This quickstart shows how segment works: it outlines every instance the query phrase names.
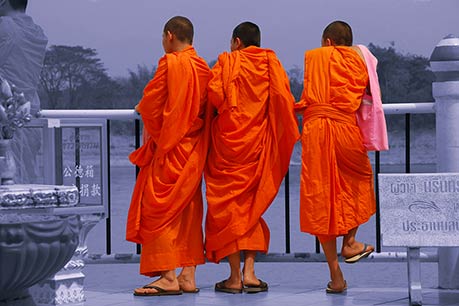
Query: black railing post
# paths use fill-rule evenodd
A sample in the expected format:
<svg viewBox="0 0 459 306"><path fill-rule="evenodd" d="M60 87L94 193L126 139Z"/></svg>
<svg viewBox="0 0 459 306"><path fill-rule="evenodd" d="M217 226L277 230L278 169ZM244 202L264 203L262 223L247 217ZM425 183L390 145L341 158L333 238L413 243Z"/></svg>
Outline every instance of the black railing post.
<svg viewBox="0 0 459 306"><path fill-rule="evenodd" d="M137 149L139 148L141 143L140 140L140 121L139 119L135 119L135 149ZM140 254L141 252L141 246L140 244L136 244L136 254ZM137 165L136 168L136 179L140 171L140 169Z"/></svg>
<svg viewBox="0 0 459 306"><path fill-rule="evenodd" d="M75 159L75 170L80 168L81 167L80 162L81 159L80 154L80 128L76 127L75 130L75 145L74 149ZM76 174L75 177L75 184L77 188L80 192L80 196L81 194L81 183L80 176Z"/></svg>
<svg viewBox="0 0 459 306"><path fill-rule="evenodd" d="M64 184L63 177L64 166L63 155L63 141L62 137L63 133L62 128L55 128L55 138L54 136L55 145L54 149L55 155L55 164L56 166L54 176L55 174L55 182L53 182L57 185L62 185Z"/></svg>
<svg viewBox="0 0 459 306"><path fill-rule="evenodd" d="M107 207L106 230L106 253L107 255L111 254L111 175L110 162L111 158L110 145L110 121L108 118L106 122L107 126L106 133L107 133L106 138L107 144L107 165L106 163L108 177L107 194L108 194L107 203Z"/></svg>
<svg viewBox="0 0 459 306"><path fill-rule="evenodd" d="M406 113L405 116L405 173L409 173L411 172L410 157L410 119L411 115L410 113Z"/></svg>
<svg viewBox="0 0 459 306"><path fill-rule="evenodd" d="M381 251L381 228L380 215L379 194L379 188L378 175L380 172L380 153L379 151L375 151L375 163L374 184L375 188L376 206L376 252L380 253Z"/></svg>
<svg viewBox="0 0 459 306"><path fill-rule="evenodd" d="M286 174L284 179L285 197L285 246L285 250L288 255L291 252L290 247L290 203L289 182L289 169Z"/></svg>

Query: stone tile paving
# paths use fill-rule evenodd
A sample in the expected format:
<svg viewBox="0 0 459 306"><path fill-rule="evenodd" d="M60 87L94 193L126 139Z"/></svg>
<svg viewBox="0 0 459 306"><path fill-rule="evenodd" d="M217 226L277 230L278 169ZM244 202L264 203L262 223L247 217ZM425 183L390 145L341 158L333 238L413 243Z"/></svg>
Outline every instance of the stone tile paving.
<svg viewBox="0 0 459 306"><path fill-rule="evenodd" d="M246 305L255 306L324 305L351 305L360 306L373 305L404 306L409 305L408 296L406 263L401 262L389 263L364 262L353 265L341 265L348 283L349 288L346 294L340 295L326 295L324 289L328 279L328 272L326 263L264 263L256 263L258 277L268 282L271 288L268 293L232 295L214 292L213 287L216 282L226 278L228 270L227 263L215 264L208 264L198 267L197 276L197 283L201 290L199 294L186 294L179 296L145 297L133 297L132 292L133 288L146 284L151 280L138 274L138 264L88 264L85 269L86 306L130 305L139 306L146 305L169 306L200 305L207 306ZM459 290L437 290L438 276L437 263L423 263L421 267L422 271L423 305L435 305L448 306L459 305Z"/></svg>

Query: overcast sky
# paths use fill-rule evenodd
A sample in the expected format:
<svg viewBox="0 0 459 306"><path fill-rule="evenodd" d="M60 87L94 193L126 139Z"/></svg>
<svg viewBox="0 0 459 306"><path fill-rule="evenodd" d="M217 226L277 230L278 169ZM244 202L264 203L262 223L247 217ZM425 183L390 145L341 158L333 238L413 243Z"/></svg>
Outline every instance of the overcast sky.
<svg viewBox="0 0 459 306"><path fill-rule="evenodd" d="M115 76L127 75L128 69L136 70L137 64L156 65L163 52L161 44L161 36L164 23L171 17L177 15L187 16L194 23L195 31L194 45L200 55L208 61L215 60L220 52L229 50L229 43L232 30L238 23L248 20L258 24L262 32L262 47L271 48L277 53L287 70L295 65L302 67L304 50L319 47L322 30L330 22L338 19L346 21L353 27L355 43L368 45L370 42L386 48L394 40L396 49L404 53L410 53L429 57L437 43L445 36L449 34L459 35L459 0L277 0L124 0L29 0L28 14L43 27L49 39L49 44L78 45L96 49L110 75Z"/></svg>

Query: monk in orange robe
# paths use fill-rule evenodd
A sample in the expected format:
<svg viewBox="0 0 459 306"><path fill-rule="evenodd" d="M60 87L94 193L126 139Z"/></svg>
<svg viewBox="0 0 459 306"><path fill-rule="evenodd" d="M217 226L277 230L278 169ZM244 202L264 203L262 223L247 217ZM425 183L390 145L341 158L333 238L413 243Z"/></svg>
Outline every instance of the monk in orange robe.
<svg viewBox="0 0 459 306"><path fill-rule="evenodd" d="M208 206L205 229L205 247L208 260L217 263L227 256L231 270L229 278L215 285L215 290L228 293L255 292L267 291L269 285L255 277L254 262L257 251L267 253L270 235L268 227L262 216L274 199L289 166L290 157L295 143L299 138L298 125L294 111L294 99L290 91L289 81L281 64L272 50L260 48L260 31L257 25L245 21L234 29L231 41L231 53L222 53L212 70L212 76L208 88L209 102L214 105L218 114L212 121L211 134L211 145L205 172L207 202ZM241 251L245 254L242 275L240 269Z"/></svg>
<svg viewBox="0 0 459 306"><path fill-rule="evenodd" d="M327 286L327 293L340 293L347 289L347 285L338 262L336 241L338 236L343 236L341 254L349 264L367 256L374 251L374 247L354 240L359 225L365 223L374 214L376 209L372 168L366 151L363 144L359 128L356 124L356 114L369 81L366 65L358 47L352 47L352 29L346 22L336 21L326 27L322 37L322 47L305 52L304 86L301 101L295 105L295 110L303 112L302 151L302 167L300 187L300 222L301 230L317 236L324 251L330 271L331 280Z"/></svg>
<svg viewBox="0 0 459 306"><path fill-rule="evenodd" d="M143 98L136 107L142 118L148 137L144 138L146 142L130 155L130 161L140 167L128 215L126 235L127 240L141 244L140 273L147 276L160 276L160 278L145 286L134 290L134 295L170 295L185 292L197 292L195 280L195 266L205 262L202 230L203 204L201 188L203 171L209 143L211 113L207 103L207 85L210 75L210 70L206 62L198 56L192 45L193 33L193 25L187 18L176 15L165 24L162 43L166 54L160 60L154 76L145 88ZM184 267L177 278L175 269L179 267Z"/></svg>

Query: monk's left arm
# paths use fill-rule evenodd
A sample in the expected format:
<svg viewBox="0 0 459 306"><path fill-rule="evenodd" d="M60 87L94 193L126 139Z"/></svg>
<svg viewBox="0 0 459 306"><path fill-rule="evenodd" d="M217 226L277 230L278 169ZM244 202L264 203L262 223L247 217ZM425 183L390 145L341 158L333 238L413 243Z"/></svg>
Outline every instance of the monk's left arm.
<svg viewBox="0 0 459 306"><path fill-rule="evenodd" d="M166 101L168 96L167 75L167 61L165 57L160 59L153 79L149 81L144 90L142 99L140 101L136 106L136 111L150 119L156 118L161 115Z"/></svg>
<svg viewBox="0 0 459 306"><path fill-rule="evenodd" d="M299 101L294 105L294 109L296 113L303 113L307 106L306 98L307 78L307 72L306 59L306 55L305 53L304 66L303 86L303 89L301 97Z"/></svg>
<svg viewBox="0 0 459 306"><path fill-rule="evenodd" d="M224 89L223 76L223 68L219 59L211 70L211 74L207 89L208 91L208 101L213 107L217 111L220 105L222 105L225 99Z"/></svg>

